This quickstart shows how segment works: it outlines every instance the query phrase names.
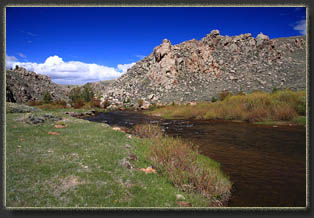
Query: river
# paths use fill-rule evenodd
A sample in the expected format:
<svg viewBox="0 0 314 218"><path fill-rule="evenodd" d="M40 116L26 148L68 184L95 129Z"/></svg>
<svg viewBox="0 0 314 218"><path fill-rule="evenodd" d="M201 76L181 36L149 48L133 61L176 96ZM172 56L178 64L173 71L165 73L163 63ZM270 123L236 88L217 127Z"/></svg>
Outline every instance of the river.
<svg viewBox="0 0 314 218"><path fill-rule="evenodd" d="M223 171L228 175L233 184L232 195L228 205L230 207L306 207L306 127L297 125L286 126L259 125L242 122L236 122L216 120L211 121L187 120L165 120L158 117L145 115L141 112L125 111L116 111L107 113L100 113L95 116L86 118L87 120L106 123L113 125L131 128L133 126L137 124L148 123L159 124L169 136L178 136L199 145L200 152L205 155L219 162Z"/></svg>

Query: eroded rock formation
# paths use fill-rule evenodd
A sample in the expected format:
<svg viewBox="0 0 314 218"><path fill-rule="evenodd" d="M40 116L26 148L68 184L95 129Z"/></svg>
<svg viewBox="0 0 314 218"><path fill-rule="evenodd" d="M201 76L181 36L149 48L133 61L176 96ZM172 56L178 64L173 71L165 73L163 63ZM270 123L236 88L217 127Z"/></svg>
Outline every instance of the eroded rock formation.
<svg viewBox="0 0 314 218"><path fill-rule="evenodd" d="M227 36L221 36L218 30L214 30L199 41L194 39L173 46L170 41L164 38L161 45L155 47L150 55L138 62L123 75L108 87L103 96L103 100L107 99L115 105L125 104L134 105L138 99L143 99L145 103L154 103L200 101L205 101L210 100L213 96L217 97L220 92L227 90L234 93L242 91L247 92L254 90L259 90L270 91L275 88L305 89L306 85L306 51L305 36L271 39L267 36L261 33L255 38L249 33L231 37Z"/></svg>
<svg viewBox="0 0 314 218"><path fill-rule="evenodd" d="M8 102L25 103L31 101L31 100L38 101L42 100L44 95L47 91L50 93L53 100L63 100L68 101L68 97L67 94L69 90L51 81L50 77L45 75L37 74L34 72L29 71L22 67L18 67L17 69L11 70L7 70L6 75L6 101Z"/></svg>

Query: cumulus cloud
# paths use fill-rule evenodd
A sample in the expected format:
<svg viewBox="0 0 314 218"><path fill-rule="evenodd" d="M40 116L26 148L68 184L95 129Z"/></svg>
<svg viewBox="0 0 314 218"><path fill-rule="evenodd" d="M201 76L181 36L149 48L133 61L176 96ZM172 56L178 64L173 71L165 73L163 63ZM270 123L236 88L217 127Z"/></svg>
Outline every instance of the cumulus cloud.
<svg viewBox="0 0 314 218"><path fill-rule="evenodd" d="M300 31L299 32L300 34L305 35L306 35L306 20L301 20L299 21L298 21L296 26L294 26L294 30Z"/></svg>
<svg viewBox="0 0 314 218"><path fill-rule="evenodd" d="M122 70L122 74L123 73L127 72L128 69L135 65L134 61L133 63L129 64L118 64L117 67L121 72Z"/></svg>
<svg viewBox="0 0 314 218"><path fill-rule="evenodd" d="M14 56L7 56L6 61L7 68L15 68L16 65L26 68L28 70L33 71L40 74L44 74L50 76L53 81L58 84L84 84L88 82L94 82L98 81L111 79L115 79L119 77L127 71L131 67L136 63L126 64L118 64L117 68L100 65L92 63L86 63L78 61L74 61L64 62L62 58L55 55L47 58L44 63L24 62L20 62L16 59L12 58Z"/></svg>

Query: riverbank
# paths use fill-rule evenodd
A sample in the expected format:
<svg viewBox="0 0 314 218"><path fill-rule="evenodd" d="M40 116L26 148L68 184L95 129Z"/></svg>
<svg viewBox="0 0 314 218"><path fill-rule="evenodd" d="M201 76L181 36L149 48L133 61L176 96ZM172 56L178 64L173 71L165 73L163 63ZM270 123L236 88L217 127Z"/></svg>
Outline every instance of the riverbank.
<svg viewBox="0 0 314 218"><path fill-rule="evenodd" d="M281 91L276 91L272 93L267 93L259 91L248 94L243 94L233 95L230 93L222 93L219 101L207 102L203 102L185 105L175 105L175 104L150 110L145 113L147 114L157 116L159 116L165 119L188 119L211 120L219 119L226 120L246 121L255 123L275 125L278 124L297 124L306 125L306 95L305 91L299 91L283 90Z"/></svg>
<svg viewBox="0 0 314 218"><path fill-rule="evenodd" d="M149 157L147 153L153 141L149 139L144 139L122 132L103 123L97 123L75 118L63 112L67 111L81 112L85 110L65 109L55 109L51 110L32 111L28 113L6 113L6 207L12 208L31 207L103 207L107 208L126 207L160 207L164 208L183 207L212 207L223 206L219 200L221 196L211 196L210 200L199 192L188 191L174 185L167 175L163 173ZM219 170L219 164L212 161L213 170ZM208 157L200 156L203 163L210 162ZM226 189L227 197L231 187L227 185ZM224 176L224 181L228 181Z"/></svg>

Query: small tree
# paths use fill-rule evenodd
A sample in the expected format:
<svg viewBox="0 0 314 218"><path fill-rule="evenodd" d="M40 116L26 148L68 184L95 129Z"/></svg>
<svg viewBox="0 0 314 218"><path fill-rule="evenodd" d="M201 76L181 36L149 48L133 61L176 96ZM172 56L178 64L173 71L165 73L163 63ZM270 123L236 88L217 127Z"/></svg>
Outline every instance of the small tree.
<svg viewBox="0 0 314 218"><path fill-rule="evenodd" d="M110 106L110 103L108 99L105 99L104 103L103 104L104 109L105 109Z"/></svg>
<svg viewBox="0 0 314 218"><path fill-rule="evenodd" d="M89 102L93 99L94 95L94 93L92 89L89 85L84 85L83 88L81 96L84 102Z"/></svg>
<svg viewBox="0 0 314 218"><path fill-rule="evenodd" d="M84 105L84 103L82 99L80 98L78 99L77 99L74 105L74 108L77 109L82 108Z"/></svg>
<svg viewBox="0 0 314 218"><path fill-rule="evenodd" d="M227 97L232 96L232 93L228 91L223 91L219 94L219 98L221 102L222 101L226 99Z"/></svg>
<svg viewBox="0 0 314 218"><path fill-rule="evenodd" d="M75 103L81 98L81 91L80 87L78 87L71 89L71 90L69 94L69 96L72 106L76 104Z"/></svg>
<svg viewBox="0 0 314 218"><path fill-rule="evenodd" d="M43 102L46 104L48 104L52 102L52 98L49 92L47 91L46 91L43 98Z"/></svg>

